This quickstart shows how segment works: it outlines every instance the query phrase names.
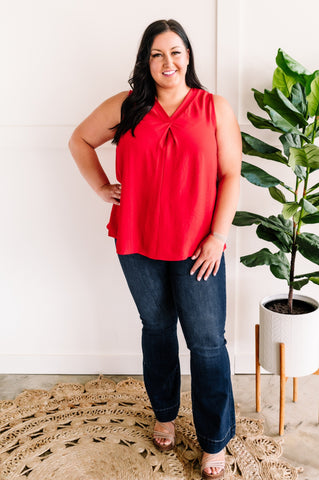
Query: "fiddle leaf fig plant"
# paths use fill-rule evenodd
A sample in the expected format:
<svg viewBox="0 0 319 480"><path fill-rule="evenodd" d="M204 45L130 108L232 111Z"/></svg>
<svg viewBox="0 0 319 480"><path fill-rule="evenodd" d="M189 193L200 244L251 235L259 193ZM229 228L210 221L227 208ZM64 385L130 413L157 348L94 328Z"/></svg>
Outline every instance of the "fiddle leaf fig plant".
<svg viewBox="0 0 319 480"><path fill-rule="evenodd" d="M296 254L300 254L314 264L319 266L319 235L304 231L306 225L314 225L319 223L319 147L314 143L319 134L319 69L312 73L279 48L276 59L277 67L274 72L272 90L265 89L263 93L253 88L255 99L260 109L266 114L266 118L248 112L247 117L255 128L273 130L279 135L280 149L242 131L243 154L262 158L262 166L267 167L268 162L277 162L286 166L291 173L284 178L292 178L292 181L284 180L272 175L260 167L243 161L241 175L251 183L259 187L267 188L274 201L278 203L276 213L266 217L260 214L237 210L233 223L237 226L257 225L256 233L259 238L273 244L275 251L265 248L249 255L242 256L240 260L246 267L254 267L260 265L268 265L272 274L277 278L286 280L289 288L288 295L289 313L293 313L293 289L299 290L309 282L319 284L319 270L295 274Z"/></svg>

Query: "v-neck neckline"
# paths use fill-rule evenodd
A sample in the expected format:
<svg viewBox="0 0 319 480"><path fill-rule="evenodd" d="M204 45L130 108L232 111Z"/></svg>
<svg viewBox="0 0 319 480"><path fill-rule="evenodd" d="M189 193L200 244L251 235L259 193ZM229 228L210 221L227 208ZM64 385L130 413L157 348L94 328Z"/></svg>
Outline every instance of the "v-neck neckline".
<svg viewBox="0 0 319 480"><path fill-rule="evenodd" d="M191 93L193 93L195 89L194 88L190 88L190 89L185 96L182 101L172 115L168 115L166 111L162 106L158 100L156 96L155 98L155 104L166 119L171 120L184 109L192 98L192 97Z"/></svg>

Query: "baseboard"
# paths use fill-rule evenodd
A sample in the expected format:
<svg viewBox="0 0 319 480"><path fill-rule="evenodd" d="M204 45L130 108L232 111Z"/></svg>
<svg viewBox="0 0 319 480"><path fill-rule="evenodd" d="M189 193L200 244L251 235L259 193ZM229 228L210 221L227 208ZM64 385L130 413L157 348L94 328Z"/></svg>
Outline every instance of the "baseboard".
<svg viewBox="0 0 319 480"><path fill-rule="evenodd" d="M86 374L90 375L101 374L106 374L119 375L123 374L132 375L142 375L142 354L97 355L69 355L0 355L0 374L70 374L75 375ZM255 374L255 355L249 353L232 355L231 349L229 349L230 359L234 358L234 362L231 362L232 374ZM180 357L181 371L183 375L190 375L190 365L189 354L181 352ZM265 370L261 367L261 373L270 373Z"/></svg>
<svg viewBox="0 0 319 480"><path fill-rule="evenodd" d="M234 373L237 374L255 374L255 355L251 353L245 353L247 354L241 353L243 354L235 354L234 359ZM262 374L266 374L270 373L261 367L260 371L261 371Z"/></svg>
<svg viewBox="0 0 319 480"><path fill-rule="evenodd" d="M106 374L119 375L123 374L132 375L142 375L142 354L96 355L11 355L7 355L0 355L0 374L56 374L85 375ZM231 361L231 368L232 374L244 374L255 373L254 356L249 354L234 355L232 350L228 345L229 354ZM185 375L190 375L190 358L188 353L180 353L181 374ZM261 373L266 373L263 369Z"/></svg>
<svg viewBox="0 0 319 480"><path fill-rule="evenodd" d="M101 374L110 374L118 375L122 374L131 375L142 375L142 356L137 354L128 355L124 354L122 355L0 355L0 374L68 374L77 375L86 374L90 375ZM181 371L183 375L190 375L189 354L180 354Z"/></svg>

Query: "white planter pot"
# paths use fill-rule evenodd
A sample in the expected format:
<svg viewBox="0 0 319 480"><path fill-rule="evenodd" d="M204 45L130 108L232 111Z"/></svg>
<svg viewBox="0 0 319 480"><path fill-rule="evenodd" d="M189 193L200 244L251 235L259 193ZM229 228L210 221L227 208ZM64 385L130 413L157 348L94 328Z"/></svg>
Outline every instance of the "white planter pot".
<svg viewBox="0 0 319 480"><path fill-rule="evenodd" d="M313 373L318 369L319 365L319 305L317 301L309 297L298 295L294 295L294 299L302 300L316 307L314 311L309 313L297 315L283 314L277 313L267 309L264 305L271 301L278 299L287 299L287 295L283 294L264 298L260 303L260 334L259 347L260 349L259 358L261 366L269 372L280 375L280 343L285 343L285 375L288 377L298 377L308 375Z"/></svg>

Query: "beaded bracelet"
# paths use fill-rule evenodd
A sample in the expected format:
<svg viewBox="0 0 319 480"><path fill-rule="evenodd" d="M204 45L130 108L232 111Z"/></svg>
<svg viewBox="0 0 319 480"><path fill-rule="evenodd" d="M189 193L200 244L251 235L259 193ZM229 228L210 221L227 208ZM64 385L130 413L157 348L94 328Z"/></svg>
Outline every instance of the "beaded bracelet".
<svg viewBox="0 0 319 480"><path fill-rule="evenodd" d="M227 239L227 237L223 235L216 232L213 232L212 235L216 238L221 241L225 244Z"/></svg>

